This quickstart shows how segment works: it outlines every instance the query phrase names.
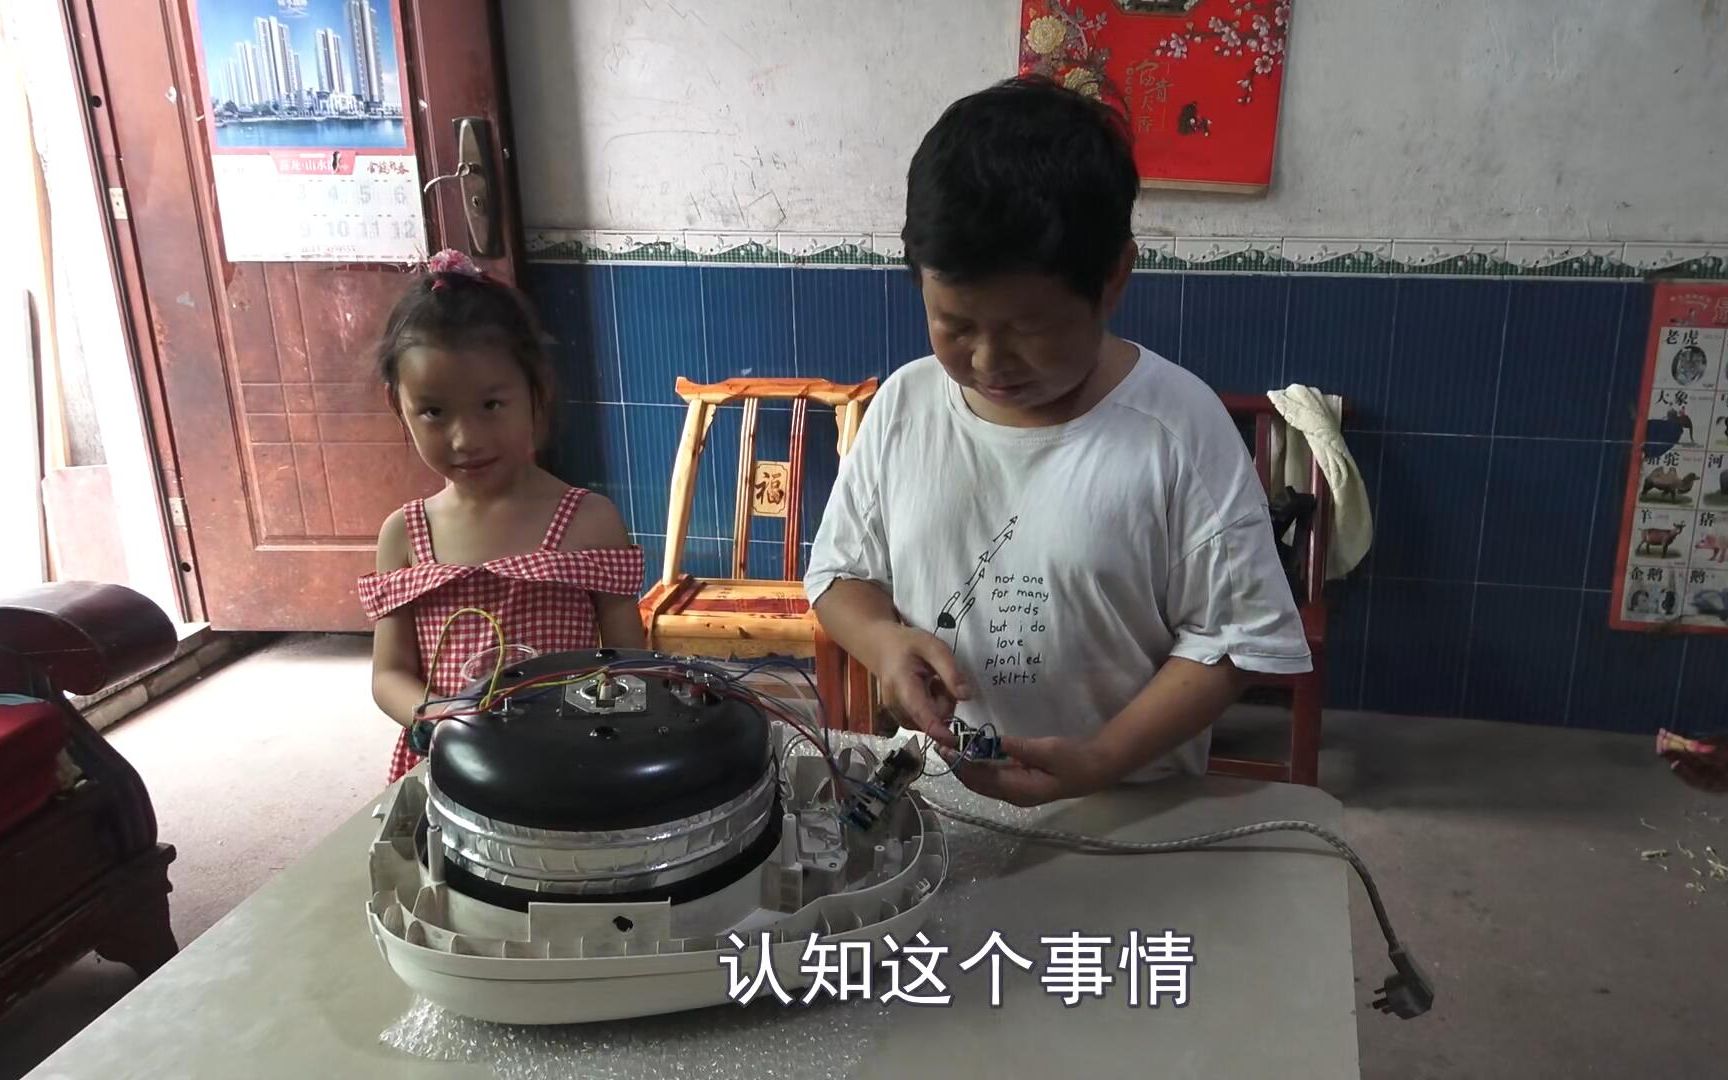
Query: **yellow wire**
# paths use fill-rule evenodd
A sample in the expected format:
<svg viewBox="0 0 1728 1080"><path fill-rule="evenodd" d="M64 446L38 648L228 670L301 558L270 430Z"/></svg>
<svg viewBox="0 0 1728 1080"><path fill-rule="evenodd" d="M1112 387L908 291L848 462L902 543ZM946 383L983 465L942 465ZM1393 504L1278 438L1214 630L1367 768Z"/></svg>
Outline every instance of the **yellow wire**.
<svg viewBox="0 0 1728 1080"><path fill-rule="evenodd" d="M492 613L476 608L464 608L452 613L443 626L429 664L426 669L427 675L422 707L432 698L432 679L451 628L458 618L466 614L478 615L490 624L495 634L497 645L497 658L486 694L480 705L482 711L486 709L495 693L502 670L507 649L506 637L499 620Z"/></svg>

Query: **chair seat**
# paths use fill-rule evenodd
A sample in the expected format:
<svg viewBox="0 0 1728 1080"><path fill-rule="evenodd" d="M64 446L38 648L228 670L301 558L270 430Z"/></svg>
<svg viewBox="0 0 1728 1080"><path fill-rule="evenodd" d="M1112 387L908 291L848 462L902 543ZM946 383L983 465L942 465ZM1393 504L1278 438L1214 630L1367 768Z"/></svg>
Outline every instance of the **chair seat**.
<svg viewBox="0 0 1728 1080"><path fill-rule="evenodd" d="M868 730L861 706L848 712L848 666L845 658L829 639L812 611L801 583L794 581L709 579L683 575L674 581L657 584L639 604L651 649L728 659L775 656L807 657L815 660L815 674L825 722ZM853 694L867 694L861 673L850 677Z"/></svg>
<svg viewBox="0 0 1728 1080"><path fill-rule="evenodd" d="M673 583L656 585L640 604L653 639L671 641L692 638L720 638L777 642L796 654L808 655L823 636L800 583L765 580L701 579L685 575Z"/></svg>
<svg viewBox="0 0 1728 1080"><path fill-rule="evenodd" d="M662 617L700 616L733 618L761 622L784 621L803 623L811 618L810 606L802 583L764 580L703 579L687 575L670 584L658 584L641 603L644 611Z"/></svg>

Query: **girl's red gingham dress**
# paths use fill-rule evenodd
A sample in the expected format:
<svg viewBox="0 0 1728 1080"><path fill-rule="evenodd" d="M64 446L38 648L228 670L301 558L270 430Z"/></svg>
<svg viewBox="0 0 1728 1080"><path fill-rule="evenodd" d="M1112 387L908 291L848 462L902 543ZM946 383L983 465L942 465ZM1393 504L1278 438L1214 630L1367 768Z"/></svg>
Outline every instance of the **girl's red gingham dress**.
<svg viewBox="0 0 1728 1080"><path fill-rule="evenodd" d="M479 608L498 618L507 643L527 645L542 654L594 648L599 645L596 612L590 592L637 596L641 591L645 563L640 547L559 551L567 526L588 491L572 487L564 493L539 549L473 566L437 562L423 499L403 507L414 560L408 567L361 577L358 590L367 617L375 621L411 604L422 665L430 663L447 620L462 608ZM470 613L452 624L429 681L432 698L453 697L466 687L460 671L470 656L496 645L496 633L487 621ZM421 760L409 747L407 728L400 733L392 758L388 782L394 782Z"/></svg>

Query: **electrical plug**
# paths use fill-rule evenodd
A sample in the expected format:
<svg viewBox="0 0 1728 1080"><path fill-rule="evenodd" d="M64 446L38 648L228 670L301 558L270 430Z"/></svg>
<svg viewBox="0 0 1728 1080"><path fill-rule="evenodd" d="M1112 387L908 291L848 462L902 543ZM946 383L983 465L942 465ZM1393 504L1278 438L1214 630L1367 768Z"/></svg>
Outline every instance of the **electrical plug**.
<svg viewBox="0 0 1728 1080"><path fill-rule="evenodd" d="M1386 979L1372 1005L1379 1011L1392 1014L1404 1019L1416 1017L1428 1011L1432 1004L1434 995L1432 985L1415 961L1401 947L1388 953L1395 967L1395 973Z"/></svg>

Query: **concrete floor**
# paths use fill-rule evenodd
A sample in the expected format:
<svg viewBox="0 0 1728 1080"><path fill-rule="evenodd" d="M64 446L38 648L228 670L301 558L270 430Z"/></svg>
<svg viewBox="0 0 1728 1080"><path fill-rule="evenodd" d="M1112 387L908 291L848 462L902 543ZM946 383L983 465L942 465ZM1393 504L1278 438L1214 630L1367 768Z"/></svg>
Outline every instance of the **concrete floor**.
<svg viewBox="0 0 1728 1080"><path fill-rule="evenodd" d="M1328 715L1323 785L1346 804L1346 834L1375 874L1395 926L1437 984L1436 1008L1416 1021L1399 1021L1365 1007L1390 967L1369 907L1354 884L1352 898L1362 1075L1370 1078L1728 1076L1728 881L1709 881L1705 848L1728 855L1728 798L1700 796L1677 784L1651 755L1651 739L1478 722L1422 720L1342 713ZM183 945L311 846L382 786L394 730L370 705L364 640L339 636L284 639L116 727L109 737L141 771L153 794L164 838L176 845L174 925ZM129 971L89 958L0 1019L0 1080L19 1077L133 986ZM1247 713L1227 725L1249 741L1264 729L1263 717ZM1668 848L1667 869L1639 852Z"/></svg>

